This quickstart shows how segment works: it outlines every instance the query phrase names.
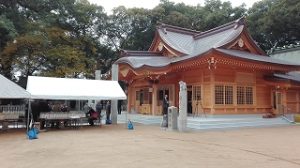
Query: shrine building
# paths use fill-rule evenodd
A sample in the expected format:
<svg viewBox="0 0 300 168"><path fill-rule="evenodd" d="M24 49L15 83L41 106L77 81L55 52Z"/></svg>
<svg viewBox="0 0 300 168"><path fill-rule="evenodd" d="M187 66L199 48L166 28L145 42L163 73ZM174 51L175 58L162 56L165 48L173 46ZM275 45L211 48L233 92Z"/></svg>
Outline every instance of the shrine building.
<svg viewBox="0 0 300 168"><path fill-rule="evenodd" d="M118 68L118 79L127 83L128 87L127 91L128 97L128 111L152 115L162 115L162 104L164 95L167 94L171 106L179 107L179 82L182 81L187 84L187 96L188 104L187 111L191 114L248 114L271 113L279 114L287 111L295 113L300 113L300 81L295 80L282 77L292 71L300 71L300 63L286 61L267 56L263 50L259 48L251 37L246 27L244 17L237 20L204 32L197 31L165 24L161 24L157 26L155 36L151 46L148 51L135 51L123 50L121 54L121 58L114 63Z"/></svg>

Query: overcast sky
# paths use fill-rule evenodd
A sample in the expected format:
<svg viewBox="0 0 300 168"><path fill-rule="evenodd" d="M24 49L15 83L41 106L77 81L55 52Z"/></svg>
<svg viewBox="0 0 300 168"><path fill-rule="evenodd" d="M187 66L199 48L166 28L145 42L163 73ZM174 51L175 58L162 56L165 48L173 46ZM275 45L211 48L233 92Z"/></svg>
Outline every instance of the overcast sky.
<svg viewBox="0 0 300 168"><path fill-rule="evenodd" d="M160 0L88 0L92 3L100 5L104 7L106 12L111 13L111 10L115 7L123 5L124 6L127 8L138 7L146 8L151 9L157 5L159 4ZM243 3L245 3L247 8L251 7L255 1L256 2L260 0L220 0L223 1L230 1L234 7L241 5ZM192 5L194 6L198 4L204 5L204 1L206 0L169 0L178 3L182 2L188 5Z"/></svg>

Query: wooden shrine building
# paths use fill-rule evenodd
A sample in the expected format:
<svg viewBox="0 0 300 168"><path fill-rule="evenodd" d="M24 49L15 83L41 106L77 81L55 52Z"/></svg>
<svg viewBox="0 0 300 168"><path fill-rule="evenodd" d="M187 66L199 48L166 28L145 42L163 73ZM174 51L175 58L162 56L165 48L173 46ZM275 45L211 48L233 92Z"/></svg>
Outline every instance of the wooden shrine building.
<svg viewBox="0 0 300 168"><path fill-rule="evenodd" d="M123 50L121 54L122 57L115 62L118 66L119 80L125 81L128 85L128 111L134 111L140 113L154 115L160 115L162 112L162 101L165 93L169 96L170 105L178 107L179 102L179 81L184 81L187 85L188 113L199 114L203 113L210 114L246 114L265 113L272 112L277 114L282 112L287 105L291 105L291 112L300 113L300 81L297 81L276 76L273 74L286 74L291 71L295 71L300 70L300 64L281 60L267 56L254 42L246 28L244 18L237 20L204 32L197 31L164 24L157 26L156 33L151 46L148 51L131 51Z"/></svg>

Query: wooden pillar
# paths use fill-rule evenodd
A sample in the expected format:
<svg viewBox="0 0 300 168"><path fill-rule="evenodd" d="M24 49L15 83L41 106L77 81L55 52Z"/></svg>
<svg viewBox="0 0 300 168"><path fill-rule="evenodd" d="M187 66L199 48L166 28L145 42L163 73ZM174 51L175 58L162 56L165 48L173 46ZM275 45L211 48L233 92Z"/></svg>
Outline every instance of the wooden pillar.
<svg viewBox="0 0 300 168"><path fill-rule="evenodd" d="M211 95L211 111L210 109L211 114L214 114L215 112L215 74L213 70L211 70L210 73L210 79Z"/></svg>
<svg viewBox="0 0 300 168"><path fill-rule="evenodd" d="M132 91L131 86L128 86L127 89L127 113L130 113L131 111L131 105L133 97L132 96Z"/></svg>
<svg viewBox="0 0 300 168"><path fill-rule="evenodd" d="M299 113L300 111L300 92L298 92L300 91L296 92L296 111L294 112Z"/></svg>
<svg viewBox="0 0 300 168"><path fill-rule="evenodd" d="M287 89L283 88L285 89L282 89L282 104L284 108L283 109L286 114L288 111L289 106L288 108L287 97Z"/></svg>
<svg viewBox="0 0 300 168"><path fill-rule="evenodd" d="M151 110L152 108L151 114L154 115L157 113L157 84L153 84L152 87L152 107Z"/></svg>

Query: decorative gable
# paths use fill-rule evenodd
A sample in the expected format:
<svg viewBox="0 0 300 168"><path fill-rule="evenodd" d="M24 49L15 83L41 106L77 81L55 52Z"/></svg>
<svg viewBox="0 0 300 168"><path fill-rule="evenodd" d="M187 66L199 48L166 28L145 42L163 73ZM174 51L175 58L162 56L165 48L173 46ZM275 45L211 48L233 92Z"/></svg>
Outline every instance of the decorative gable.
<svg viewBox="0 0 300 168"><path fill-rule="evenodd" d="M251 53L250 49L248 47L245 43L243 39L241 38L240 38L234 42L231 46L226 49L230 49L244 51L249 52Z"/></svg>
<svg viewBox="0 0 300 168"><path fill-rule="evenodd" d="M162 54L163 56L174 57L178 57L179 55L178 53L171 48L166 45L160 38L156 38L154 39L158 41L154 42L155 45L151 48L149 49L152 49L148 51L158 52Z"/></svg>
<svg viewBox="0 0 300 168"><path fill-rule="evenodd" d="M227 47L227 49L231 49L236 50L243 51L258 55L265 56L265 54L255 43L251 37L246 33L248 32L243 31L239 37Z"/></svg>

